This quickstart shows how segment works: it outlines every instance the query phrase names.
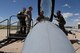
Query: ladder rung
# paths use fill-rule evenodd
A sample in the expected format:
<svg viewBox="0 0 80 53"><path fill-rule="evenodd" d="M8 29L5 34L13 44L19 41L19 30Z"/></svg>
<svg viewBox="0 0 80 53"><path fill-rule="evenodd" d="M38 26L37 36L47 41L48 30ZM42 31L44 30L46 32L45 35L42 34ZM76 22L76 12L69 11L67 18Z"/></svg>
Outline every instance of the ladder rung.
<svg viewBox="0 0 80 53"><path fill-rule="evenodd" d="M26 35L27 34L11 34L7 37L9 38L14 39L25 39Z"/></svg>

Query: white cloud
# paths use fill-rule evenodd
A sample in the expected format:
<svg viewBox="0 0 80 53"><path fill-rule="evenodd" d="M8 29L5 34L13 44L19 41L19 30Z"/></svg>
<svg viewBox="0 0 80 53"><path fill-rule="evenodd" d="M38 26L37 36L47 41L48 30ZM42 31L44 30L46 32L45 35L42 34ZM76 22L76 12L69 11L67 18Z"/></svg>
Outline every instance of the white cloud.
<svg viewBox="0 0 80 53"><path fill-rule="evenodd" d="M63 5L66 6L70 6L67 4Z"/></svg>
<svg viewBox="0 0 80 53"><path fill-rule="evenodd" d="M0 15L0 21L4 20Z"/></svg>
<svg viewBox="0 0 80 53"><path fill-rule="evenodd" d="M63 13L61 14L65 17L63 18L68 18L74 16L78 16L80 15L79 13L75 13L65 12L67 13ZM79 18L80 18L80 17L77 17Z"/></svg>
<svg viewBox="0 0 80 53"><path fill-rule="evenodd" d="M80 17L78 17L79 18L80 20Z"/></svg>
<svg viewBox="0 0 80 53"><path fill-rule="evenodd" d="M69 4L64 4L63 7L66 7L71 8Z"/></svg>
<svg viewBox="0 0 80 53"><path fill-rule="evenodd" d="M16 1L17 0L13 0L14 4Z"/></svg>
<svg viewBox="0 0 80 53"><path fill-rule="evenodd" d="M80 19L75 19L76 22L80 21Z"/></svg>
<svg viewBox="0 0 80 53"><path fill-rule="evenodd" d="M64 18L68 18L74 15L75 14L71 13L67 12L68 13L62 13L62 14Z"/></svg>
<svg viewBox="0 0 80 53"><path fill-rule="evenodd" d="M75 19L76 22L80 21L80 17L76 18L78 19Z"/></svg>
<svg viewBox="0 0 80 53"><path fill-rule="evenodd" d="M75 13L74 15L78 16L79 15L80 15L79 13Z"/></svg>

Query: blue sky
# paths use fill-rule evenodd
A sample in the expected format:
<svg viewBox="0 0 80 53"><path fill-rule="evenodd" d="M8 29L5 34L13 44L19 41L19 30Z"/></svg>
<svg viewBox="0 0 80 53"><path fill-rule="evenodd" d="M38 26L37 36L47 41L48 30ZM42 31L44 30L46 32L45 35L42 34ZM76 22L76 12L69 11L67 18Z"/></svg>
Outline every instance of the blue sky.
<svg viewBox="0 0 80 53"><path fill-rule="evenodd" d="M38 15L37 14L37 0L0 0L0 21L10 17L11 15L15 15L20 11L22 11L20 10L24 7L29 8L27 7L32 6L33 7L32 16L34 20ZM79 21L80 23L80 9L79 4L80 6L80 0L56 0L55 3L55 10L54 11L56 14L57 10L61 10L62 14L64 17L67 23L66 25L76 25ZM16 19L15 17L14 21ZM46 1L48 0L44 0ZM47 6L47 5L46 4L46 6Z"/></svg>
<svg viewBox="0 0 80 53"><path fill-rule="evenodd" d="M32 1L34 0L30 1L32 0L0 0L0 21L10 17L11 15L15 15L23 9L21 8L25 8L24 7L28 9L29 5L30 6L34 7L32 12L33 16L33 19L37 14L36 10L37 12L37 0ZM16 20L16 18L12 18L15 20ZM34 12L34 13L33 14L33 12Z"/></svg>

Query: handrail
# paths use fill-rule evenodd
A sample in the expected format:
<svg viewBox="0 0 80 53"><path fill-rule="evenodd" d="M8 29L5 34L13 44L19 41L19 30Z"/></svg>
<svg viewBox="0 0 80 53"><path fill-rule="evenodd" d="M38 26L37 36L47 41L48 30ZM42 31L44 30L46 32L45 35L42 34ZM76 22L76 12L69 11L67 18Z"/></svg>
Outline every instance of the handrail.
<svg viewBox="0 0 80 53"><path fill-rule="evenodd" d="M11 23L11 18L13 17L17 17L17 15L12 15L11 17L10 15L9 21L9 25L10 25L15 23ZM33 26L33 20L31 20L32 22L32 28ZM17 22L17 21L16 20L16 22ZM27 22L27 21L26 20L26 22Z"/></svg>
<svg viewBox="0 0 80 53"><path fill-rule="evenodd" d="M9 25L11 25L17 23L17 21L14 22Z"/></svg>
<svg viewBox="0 0 80 53"><path fill-rule="evenodd" d="M7 26L0 28L1 29L5 29L3 28L7 27L7 37L9 34L9 26L8 28L9 24L9 20L7 19L4 20L0 22L1 23L2 23L6 21L7 21Z"/></svg>
<svg viewBox="0 0 80 53"><path fill-rule="evenodd" d="M11 25L19 22L17 22L17 21L13 23L10 22L12 21L11 19L13 16L13 18L18 16L16 15L12 15L11 17L10 15L9 22L9 35L10 33ZM32 22L31 26L33 29L33 20L31 20L31 24ZM18 27L21 27L21 26L18 26L18 23L17 25L17 29L18 31ZM27 22L27 21L26 20L26 22Z"/></svg>
<svg viewBox="0 0 80 53"><path fill-rule="evenodd" d="M16 15L12 15L11 17L10 15L9 21L9 25L11 25L11 18L14 17L18 17Z"/></svg>
<svg viewBox="0 0 80 53"><path fill-rule="evenodd" d="M6 19L0 22L1 23L2 23L6 21L8 21L8 19ZM3 29L7 27L7 26L4 26L0 28L1 29ZM6 24L8 25L8 23Z"/></svg>
<svg viewBox="0 0 80 53"><path fill-rule="evenodd" d="M9 22L9 27L11 24L11 18L14 17L18 17L16 15L12 15L11 17L10 15Z"/></svg>
<svg viewBox="0 0 80 53"><path fill-rule="evenodd" d="M11 22L11 18L14 17L18 17L16 15L12 15L11 17L10 15L9 22L9 34L10 34ZM7 37L9 37L8 35Z"/></svg>
<svg viewBox="0 0 80 53"><path fill-rule="evenodd" d="M0 22L1 23L5 21L8 21L8 19L6 19Z"/></svg>

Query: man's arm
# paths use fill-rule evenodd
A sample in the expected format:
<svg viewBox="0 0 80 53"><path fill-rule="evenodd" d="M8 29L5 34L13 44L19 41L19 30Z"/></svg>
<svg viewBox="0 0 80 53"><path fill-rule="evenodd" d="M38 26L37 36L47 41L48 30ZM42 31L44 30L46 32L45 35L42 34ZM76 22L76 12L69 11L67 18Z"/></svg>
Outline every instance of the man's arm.
<svg viewBox="0 0 80 53"><path fill-rule="evenodd" d="M54 14L52 15L56 18L58 17Z"/></svg>

